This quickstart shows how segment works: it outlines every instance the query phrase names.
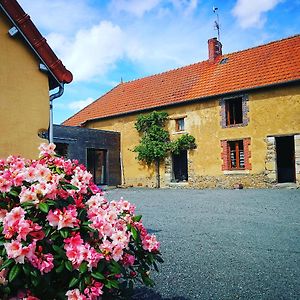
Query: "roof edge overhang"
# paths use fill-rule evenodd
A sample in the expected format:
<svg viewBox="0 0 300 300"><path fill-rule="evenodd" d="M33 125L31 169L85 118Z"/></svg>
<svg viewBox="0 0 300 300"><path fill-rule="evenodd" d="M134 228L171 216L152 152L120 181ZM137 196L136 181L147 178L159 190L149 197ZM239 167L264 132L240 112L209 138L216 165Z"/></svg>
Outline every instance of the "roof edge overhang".
<svg viewBox="0 0 300 300"><path fill-rule="evenodd" d="M58 58L45 39L31 20L29 15L25 13L25 12L20 5L16 0L0 0L0 7L12 23L17 29L26 42L41 62L41 63L45 65L49 72L49 74L52 79L52 86L49 88L52 89L61 86L66 83L70 83L73 79L73 75L63 64Z"/></svg>
<svg viewBox="0 0 300 300"><path fill-rule="evenodd" d="M285 85L288 86L300 83L300 78L298 79L281 82L270 84L254 87L245 88L245 89L236 90L224 93L201 97L187 100L183 101L175 102L161 106L153 107L137 110L127 112L103 117L88 119L80 124L79 126L84 126L88 123L90 122L110 119L112 118L125 116L143 112L146 112L155 109L162 109L174 106L179 106L181 105L194 103L200 101L204 101L219 97L228 97L247 92L266 89L274 87L281 87Z"/></svg>

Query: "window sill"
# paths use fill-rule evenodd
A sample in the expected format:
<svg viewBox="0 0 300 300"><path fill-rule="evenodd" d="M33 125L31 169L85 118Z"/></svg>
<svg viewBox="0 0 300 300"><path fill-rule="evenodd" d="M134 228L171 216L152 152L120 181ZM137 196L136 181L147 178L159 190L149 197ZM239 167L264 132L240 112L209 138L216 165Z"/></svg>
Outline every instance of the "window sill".
<svg viewBox="0 0 300 300"><path fill-rule="evenodd" d="M187 134L188 132L184 130L182 131L176 131L172 132L173 135L180 134Z"/></svg>
<svg viewBox="0 0 300 300"><path fill-rule="evenodd" d="M223 171L223 174L226 175L245 175L250 174L250 171L248 170L227 170Z"/></svg>

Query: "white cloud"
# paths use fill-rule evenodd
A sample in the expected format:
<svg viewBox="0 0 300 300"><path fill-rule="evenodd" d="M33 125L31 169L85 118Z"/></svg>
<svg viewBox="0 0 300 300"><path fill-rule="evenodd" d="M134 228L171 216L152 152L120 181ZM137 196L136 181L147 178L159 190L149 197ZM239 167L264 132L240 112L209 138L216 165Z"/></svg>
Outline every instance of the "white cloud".
<svg viewBox="0 0 300 300"><path fill-rule="evenodd" d="M74 101L69 103L68 105L68 109L69 108L75 111L78 111L82 109L93 102L94 100L94 99L90 97L85 100Z"/></svg>
<svg viewBox="0 0 300 300"><path fill-rule="evenodd" d="M103 21L98 24L88 29L79 30L76 34L75 38L71 39L65 37L59 34L50 34L47 38L49 43L62 58L64 64L70 69L74 76L74 81L87 81L97 77L102 76L109 70L114 67L115 63L124 56L126 43L123 32L120 27L107 21Z"/></svg>
<svg viewBox="0 0 300 300"><path fill-rule="evenodd" d="M99 12L98 10L88 5L88 0L76 0L76 2L71 0L34 0L36 1L28 0L18 0L23 8L30 16L39 29L41 29L45 32L58 32L66 34L71 34L73 31L83 27L89 26L95 21L99 20Z"/></svg>
<svg viewBox="0 0 300 300"><path fill-rule="evenodd" d="M260 27L265 23L265 18L263 14L273 9L278 4L283 0L251 0L253 1L245 0L238 0L235 6L232 11L233 15L237 18L239 23L243 28L256 27Z"/></svg>
<svg viewBox="0 0 300 300"><path fill-rule="evenodd" d="M150 11L156 7L160 4L161 0L112 0L110 5L111 9L113 9L119 12L125 12L130 13L139 17L142 17L145 13Z"/></svg>

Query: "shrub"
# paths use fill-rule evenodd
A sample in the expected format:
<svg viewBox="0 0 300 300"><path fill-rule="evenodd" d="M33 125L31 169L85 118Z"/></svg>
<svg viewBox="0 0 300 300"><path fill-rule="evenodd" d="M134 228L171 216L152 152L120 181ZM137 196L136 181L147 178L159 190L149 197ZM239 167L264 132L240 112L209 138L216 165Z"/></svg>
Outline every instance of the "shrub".
<svg viewBox="0 0 300 300"><path fill-rule="evenodd" d="M159 243L154 235L149 235L142 223L141 216L135 215L135 207L124 199L108 202L104 195L92 181L92 175L86 171L84 166L79 165L77 161L65 160L55 155L55 145L41 144L40 149L40 156L38 160L29 160L12 156L0 161L0 289L1 299L25 299L29 300L40 299L70 299L75 300L116 298L131 292L136 282L142 282L151 287L154 283L148 274L153 267L158 272L156 261L162 262L159 250Z"/></svg>

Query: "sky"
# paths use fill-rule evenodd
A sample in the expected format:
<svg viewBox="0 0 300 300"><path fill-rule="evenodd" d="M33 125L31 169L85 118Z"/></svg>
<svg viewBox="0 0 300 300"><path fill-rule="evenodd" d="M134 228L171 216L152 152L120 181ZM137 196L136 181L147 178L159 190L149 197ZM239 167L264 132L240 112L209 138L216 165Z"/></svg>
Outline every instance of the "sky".
<svg viewBox="0 0 300 300"><path fill-rule="evenodd" d="M207 43L208 39L218 36L213 24L217 17L213 10L213 6L218 8L220 28L220 39L223 45L223 54L237 51L253 47L300 33L300 0L166 0L18 0L22 7L29 15L56 54L73 74L74 78L72 83L65 85L65 91L62 97L54 100L54 123L59 124L93 101L94 101L120 83L147 76L208 59L208 50Z"/></svg>

